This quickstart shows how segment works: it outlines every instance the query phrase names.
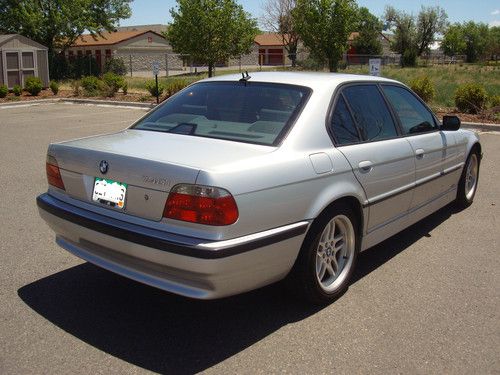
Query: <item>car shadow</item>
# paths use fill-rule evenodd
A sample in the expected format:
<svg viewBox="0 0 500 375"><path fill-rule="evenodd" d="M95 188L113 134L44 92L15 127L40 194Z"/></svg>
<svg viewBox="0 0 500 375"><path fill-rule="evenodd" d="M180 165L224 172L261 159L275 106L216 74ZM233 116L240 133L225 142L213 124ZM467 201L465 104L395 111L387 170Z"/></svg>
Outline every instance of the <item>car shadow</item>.
<svg viewBox="0 0 500 375"><path fill-rule="evenodd" d="M285 293L280 283L238 296L212 301L198 301L176 296L135 282L103 270L88 263L84 263L41 279L18 289L18 295L29 307L54 324L75 337L105 352L142 368L161 373L193 373L202 371L236 354L290 323L302 320L318 312L322 307L308 305ZM360 254L358 266L353 278L354 283L403 251L449 217L451 213L450 208L441 210L419 223L371 249Z"/></svg>

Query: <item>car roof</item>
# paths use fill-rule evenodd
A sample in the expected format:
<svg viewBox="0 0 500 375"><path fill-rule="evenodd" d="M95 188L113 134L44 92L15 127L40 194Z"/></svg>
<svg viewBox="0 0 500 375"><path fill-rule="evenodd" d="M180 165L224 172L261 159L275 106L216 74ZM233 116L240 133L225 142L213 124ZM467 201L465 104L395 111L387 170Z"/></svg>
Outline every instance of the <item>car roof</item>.
<svg viewBox="0 0 500 375"><path fill-rule="evenodd" d="M341 73L309 72L251 72L249 82L260 82L277 83L297 85L309 87L313 89L327 86L337 86L344 83L355 82L383 82L400 83L397 81L385 78L366 75L347 74ZM242 74L228 74L202 80L201 82L226 81L237 81L242 78Z"/></svg>

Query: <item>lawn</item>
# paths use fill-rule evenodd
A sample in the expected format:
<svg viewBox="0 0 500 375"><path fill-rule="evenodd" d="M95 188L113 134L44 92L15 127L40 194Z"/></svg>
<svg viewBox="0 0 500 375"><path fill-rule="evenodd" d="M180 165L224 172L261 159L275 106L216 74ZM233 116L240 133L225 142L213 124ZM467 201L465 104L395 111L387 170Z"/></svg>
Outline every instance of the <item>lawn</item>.
<svg viewBox="0 0 500 375"><path fill-rule="evenodd" d="M454 93L459 85L467 83L478 83L484 86L489 95L500 95L500 66L484 66L473 64L466 64L462 65L436 65L427 67L405 68L386 66L382 67L382 76L400 81L408 85L413 79L426 76L432 81L435 86L436 94L430 105L435 108L440 107L454 107ZM359 74L368 74L368 66L357 67L353 66L347 68L345 72Z"/></svg>
<svg viewBox="0 0 500 375"><path fill-rule="evenodd" d="M483 66L475 64L458 64L454 65L437 65L425 67L407 68L402 68L394 66L386 66L382 67L382 76L389 78L395 79L404 83L409 84L413 79L421 77L428 76L435 86L436 94L433 100L430 104L433 108L450 108L454 107L454 93L458 86L462 84L475 82L484 85L489 95L500 95L500 65L494 66ZM166 85L174 81L182 80L188 84L207 77L207 73L203 73L195 75L184 75L158 78L160 82ZM145 82L152 79L136 77L127 77L128 84L131 91L138 91L145 92ZM351 66L339 72L358 74L368 74L368 66ZM216 75L239 73L239 70L217 70ZM277 70L284 70L284 69L278 66ZM259 71L258 66L253 71ZM290 68L286 68L285 70L291 70Z"/></svg>

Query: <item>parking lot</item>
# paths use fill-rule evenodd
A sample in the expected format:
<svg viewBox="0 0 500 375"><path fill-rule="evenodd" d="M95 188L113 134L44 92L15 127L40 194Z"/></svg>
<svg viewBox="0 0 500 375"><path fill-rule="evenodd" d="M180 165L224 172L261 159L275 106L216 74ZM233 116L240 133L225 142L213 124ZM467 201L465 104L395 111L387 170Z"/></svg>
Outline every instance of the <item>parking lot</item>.
<svg viewBox="0 0 500 375"><path fill-rule="evenodd" d="M55 103L33 106L0 107L0 223L0 374L135 373L155 372L164 373L347 373L459 373L500 373L500 145L500 133L481 133L484 154L478 191L474 204L461 213L447 207L385 242L361 254L353 282L346 293L334 303L322 308L307 306L289 296L279 284L239 296L215 301L194 301L172 295L118 276L81 261L55 245L53 234L38 215L34 197L46 190L45 155L48 143L122 129L146 112L142 109Z"/></svg>

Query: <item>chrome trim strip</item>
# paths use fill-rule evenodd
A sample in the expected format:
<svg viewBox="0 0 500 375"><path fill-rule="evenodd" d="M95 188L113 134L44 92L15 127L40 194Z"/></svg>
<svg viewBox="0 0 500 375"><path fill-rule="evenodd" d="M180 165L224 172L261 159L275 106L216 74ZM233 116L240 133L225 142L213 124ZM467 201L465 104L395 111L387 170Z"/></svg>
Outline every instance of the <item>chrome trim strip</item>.
<svg viewBox="0 0 500 375"><path fill-rule="evenodd" d="M290 231L300 228L307 227L310 223L307 221L303 221L280 227L276 228L240 237L232 239L226 240L207 243L196 245L196 248L211 250L219 250L229 248L235 246L242 245L254 241L260 240Z"/></svg>

